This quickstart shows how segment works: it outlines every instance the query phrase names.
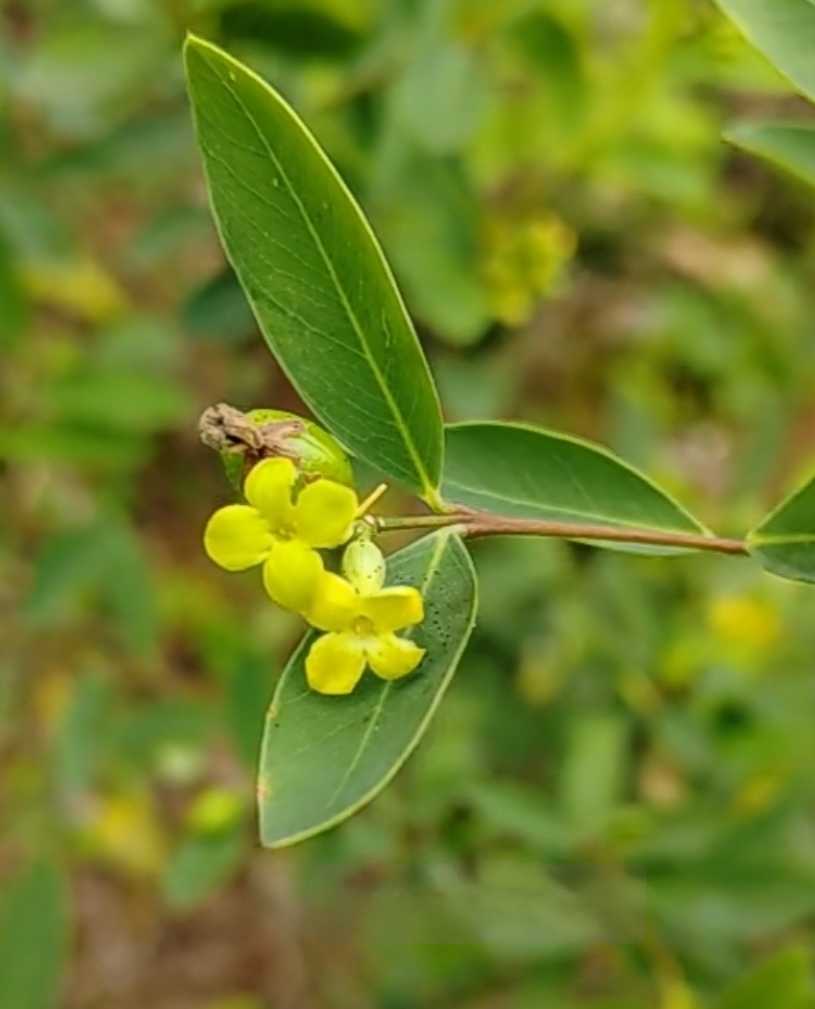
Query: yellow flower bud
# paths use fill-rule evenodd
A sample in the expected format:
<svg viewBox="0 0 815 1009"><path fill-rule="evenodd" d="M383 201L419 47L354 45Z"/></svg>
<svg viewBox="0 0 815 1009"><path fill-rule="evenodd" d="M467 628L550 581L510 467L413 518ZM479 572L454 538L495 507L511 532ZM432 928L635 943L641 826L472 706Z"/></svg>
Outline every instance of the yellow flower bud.
<svg viewBox="0 0 815 1009"><path fill-rule="evenodd" d="M384 583L386 572L386 563L380 548L368 537L363 536L352 541L345 550L342 561L342 572L349 582L358 590L361 595L370 595L380 590Z"/></svg>

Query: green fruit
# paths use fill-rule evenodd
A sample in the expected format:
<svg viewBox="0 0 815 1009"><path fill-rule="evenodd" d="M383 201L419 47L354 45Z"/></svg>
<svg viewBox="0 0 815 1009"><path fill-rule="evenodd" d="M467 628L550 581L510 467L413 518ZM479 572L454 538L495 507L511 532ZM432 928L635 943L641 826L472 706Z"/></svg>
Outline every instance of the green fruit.
<svg viewBox="0 0 815 1009"><path fill-rule="evenodd" d="M285 449L292 454L293 460L306 479L326 478L350 487L354 487L354 475L348 456L334 438L326 431L315 423L290 412L267 408L255 408L246 413L245 418L258 426L277 421L298 421L305 426L303 432L288 434L284 440ZM244 459L242 454L223 452L221 455L230 483L238 489L242 487Z"/></svg>

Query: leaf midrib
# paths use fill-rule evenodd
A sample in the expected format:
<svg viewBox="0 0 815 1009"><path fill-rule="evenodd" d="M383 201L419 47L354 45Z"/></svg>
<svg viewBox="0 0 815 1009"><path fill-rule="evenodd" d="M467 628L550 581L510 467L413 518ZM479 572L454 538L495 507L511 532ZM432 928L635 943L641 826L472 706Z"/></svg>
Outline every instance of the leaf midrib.
<svg viewBox="0 0 815 1009"><path fill-rule="evenodd" d="M290 179L273 150L265 135L230 80L224 78L215 64L207 62L221 83L237 101L283 180L292 199L299 211L310 235L325 265L348 317L365 357L402 434L408 453L425 490L432 491L434 487L419 454L406 421L393 396L375 360L372 356L361 326L324 246Z"/></svg>
<svg viewBox="0 0 815 1009"><path fill-rule="evenodd" d="M748 541L749 545L761 547L767 545L772 546L795 545L806 544L810 543L815 544L815 533L792 533L788 534L780 533L775 533L765 534L760 532L749 536Z"/></svg>

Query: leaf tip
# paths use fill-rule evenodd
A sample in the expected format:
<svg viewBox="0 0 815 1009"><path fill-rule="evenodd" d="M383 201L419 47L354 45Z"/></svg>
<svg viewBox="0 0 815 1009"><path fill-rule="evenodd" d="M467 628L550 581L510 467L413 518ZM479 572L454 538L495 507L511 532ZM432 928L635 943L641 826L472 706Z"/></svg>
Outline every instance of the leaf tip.
<svg viewBox="0 0 815 1009"><path fill-rule="evenodd" d="M199 48L205 43L205 40L191 31L187 31L183 43L182 48L185 58L190 52Z"/></svg>
<svg viewBox="0 0 815 1009"><path fill-rule="evenodd" d="M182 52L185 66L189 74L191 63L191 58L196 57L206 61L208 56L220 54L221 51L215 44L204 38L188 30L182 46Z"/></svg>

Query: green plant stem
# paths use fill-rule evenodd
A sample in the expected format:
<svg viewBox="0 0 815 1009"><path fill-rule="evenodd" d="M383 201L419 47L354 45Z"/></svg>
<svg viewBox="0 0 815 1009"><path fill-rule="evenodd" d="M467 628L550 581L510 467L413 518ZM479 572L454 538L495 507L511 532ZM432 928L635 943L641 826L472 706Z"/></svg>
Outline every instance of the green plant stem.
<svg viewBox="0 0 815 1009"><path fill-rule="evenodd" d="M597 524L502 517L470 509L462 509L448 514L399 517L378 517L373 521L380 532L417 529L433 529L451 526L460 526L464 537L473 538L495 535L525 535L588 541L594 540L705 551L733 555L748 555L745 541L707 535L632 528L611 527Z"/></svg>

